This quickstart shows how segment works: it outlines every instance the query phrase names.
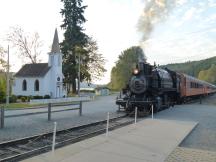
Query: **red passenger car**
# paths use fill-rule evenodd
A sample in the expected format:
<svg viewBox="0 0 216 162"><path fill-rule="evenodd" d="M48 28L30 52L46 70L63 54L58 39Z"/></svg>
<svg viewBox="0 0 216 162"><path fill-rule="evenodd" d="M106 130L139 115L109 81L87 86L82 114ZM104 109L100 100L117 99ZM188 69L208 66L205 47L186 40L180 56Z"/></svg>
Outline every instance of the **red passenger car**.
<svg viewBox="0 0 216 162"><path fill-rule="evenodd" d="M203 81L200 80L191 76L181 73L179 73L180 79L180 95L181 99L189 98L190 97L203 96L211 94L216 92L216 86L207 82Z"/></svg>

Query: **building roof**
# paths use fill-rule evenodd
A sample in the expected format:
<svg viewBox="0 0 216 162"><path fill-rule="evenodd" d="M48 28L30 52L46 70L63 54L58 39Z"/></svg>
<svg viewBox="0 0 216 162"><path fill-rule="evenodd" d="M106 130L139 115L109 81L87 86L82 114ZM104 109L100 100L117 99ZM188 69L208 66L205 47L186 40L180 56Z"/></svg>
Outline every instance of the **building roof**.
<svg viewBox="0 0 216 162"><path fill-rule="evenodd" d="M15 77L41 77L45 76L45 74L49 71L50 67L49 68L48 63L37 63L35 64L25 64L15 75Z"/></svg>
<svg viewBox="0 0 216 162"><path fill-rule="evenodd" d="M58 36L58 32L56 28L55 31L52 47L51 52L52 53L60 53L59 40Z"/></svg>

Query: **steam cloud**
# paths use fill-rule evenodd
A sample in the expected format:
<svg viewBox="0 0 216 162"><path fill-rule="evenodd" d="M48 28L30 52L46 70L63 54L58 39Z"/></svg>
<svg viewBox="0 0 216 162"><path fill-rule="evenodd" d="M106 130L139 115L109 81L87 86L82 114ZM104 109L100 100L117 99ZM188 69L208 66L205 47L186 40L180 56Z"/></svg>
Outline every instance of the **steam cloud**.
<svg viewBox="0 0 216 162"><path fill-rule="evenodd" d="M140 17L138 23L138 31L139 31L143 34L142 38L142 42L144 42L149 39L149 38L151 34L154 29L155 25L162 21L164 21L167 17L172 8L174 8L178 1L181 1L179 0L143 0L145 4L142 15Z"/></svg>

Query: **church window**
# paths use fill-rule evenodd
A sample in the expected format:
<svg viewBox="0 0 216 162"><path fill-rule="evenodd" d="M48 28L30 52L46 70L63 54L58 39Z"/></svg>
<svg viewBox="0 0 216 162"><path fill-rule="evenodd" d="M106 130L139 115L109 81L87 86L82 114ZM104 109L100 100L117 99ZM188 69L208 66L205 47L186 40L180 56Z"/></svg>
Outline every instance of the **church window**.
<svg viewBox="0 0 216 162"><path fill-rule="evenodd" d="M58 59L58 66L62 65L61 64L61 56L59 54Z"/></svg>
<svg viewBox="0 0 216 162"><path fill-rule="evenodd" d="M54 65L54 56L51 56L51 65Z"/></svg>
<svg viewBox="0 0 216 162"><path fill-rule="evenodd" d="M34 85L34 89L35 91L39 91L39 82L40 81L36 80Z"/></svg>
<svg viewBox="0 0 216 162"><path fill-rule="evenodd" d="M26 80L23 80L22 86L22 90L25 91L27 90L27 84Z"/></svg>

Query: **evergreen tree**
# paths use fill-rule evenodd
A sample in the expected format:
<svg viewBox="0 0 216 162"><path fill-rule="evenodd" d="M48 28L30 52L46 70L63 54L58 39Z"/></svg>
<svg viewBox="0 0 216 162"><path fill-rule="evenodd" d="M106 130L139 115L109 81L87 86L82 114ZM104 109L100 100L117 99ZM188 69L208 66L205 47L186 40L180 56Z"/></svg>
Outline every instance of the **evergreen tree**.
<svg viewBox="0 0 216 162"><path fill-rule="evenodd" d="M86 21L85 17L84 16L84 11L87 6L82 6L82 0L60 0L64 3L64 7L65 8L61 9L61 13L64 18L63 23L61 26L65 31L64 35L64 39L62 43L60 44L61 46L61 50L63 54L63 71L65 78L65 82L68 83L72 83L73 94L74 93L76 92L76 78L78 78L78 73L77 58L79 54L82 55L87 53L82 49L86 46L88 37L83 31L84 31L83 25Z"/></svg>
<svg viewBox="0 0 216 162"><path fill-rule="evenodd" d="M65 78L65 84L66 82L68 93L70 89L70 85L72 82L72 89L74 94L76 91L76 78L78 78L78 58L80 54L81 60L81 70L80 77L81 81L85 80L88 82L100 78L106 70L104 69L105 61L101 54L98 53L98 49L97 44L92 38L87 36L84 32L83 24L87 21L84 16L84 11L87 6L82 6L82 0L60 0L64 3L64 7L61 11L61 13L64 18L63 23L61 26L65 30L63 43L62 41L61 45L61 49L63 54L63 71Z"/></svg>

